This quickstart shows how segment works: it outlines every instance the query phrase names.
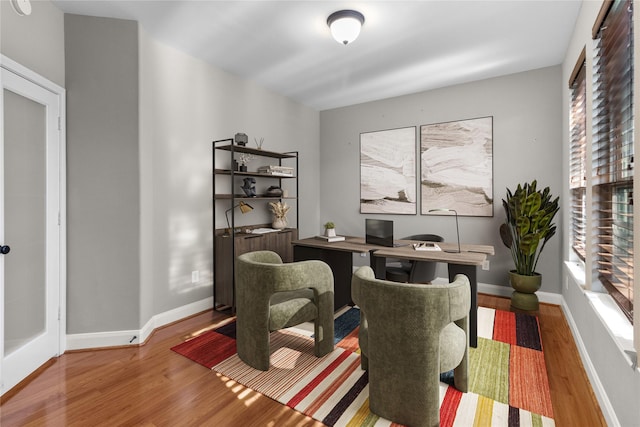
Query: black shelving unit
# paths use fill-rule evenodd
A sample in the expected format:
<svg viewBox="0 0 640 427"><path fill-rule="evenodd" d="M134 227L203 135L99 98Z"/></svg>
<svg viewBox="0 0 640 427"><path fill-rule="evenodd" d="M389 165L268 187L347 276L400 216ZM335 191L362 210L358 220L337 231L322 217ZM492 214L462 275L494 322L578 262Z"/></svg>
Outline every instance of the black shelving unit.
<svg viewBox="0 0 640 427"><path fill-rule="evenodd" d="M213 258L214 284L213 291L214 309L221 310L231 309L235 313L235 256L250 250L269 249L278 252L286 262L292 261L292 248L290 256L285 243L273 243L282 241L277 237L282 237L289 241L296 239L299 221L298 151L276 152L252 148L235 144L232 138L212 141L213 191ZM294 202L295 226L291 225L277 234L289 233L287 236L274 236L246 234L238 231L235 220L237 204L241 201L248 203L263 201L265 205L270 201ZM286 166L294 168L292 176L276 175L254 171L241 171L233 169L234 162L240 153L277 160L277 166ZM269 180L282 189L284 181L294 181L294 188L287 197L279 196L275 197L260 195L249 197L243 192L240 178L248 177ZM216 213L218 204L222 204L225 212L228 210L229 227L224 229L216 229ZM230 182L227 187L229 192L216 191L216 180L224 176ZM228 159L228 168L216 168L216 157L223 155ZM270 224L255 224L244 228L270 227Z"/></svg>

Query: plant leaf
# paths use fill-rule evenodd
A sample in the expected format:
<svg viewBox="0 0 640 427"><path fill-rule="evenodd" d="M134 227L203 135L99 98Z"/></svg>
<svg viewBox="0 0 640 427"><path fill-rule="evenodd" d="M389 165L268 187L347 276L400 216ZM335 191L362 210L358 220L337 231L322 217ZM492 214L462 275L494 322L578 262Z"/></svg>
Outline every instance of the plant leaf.
<svg viewBox="0 0 640 427"><path fill-rule="evenodd" d="M507 223L503 223L500 227L499 232L500 230L500 235L503 243L507 248L511 248L511 247L513 243L513 238L511 232Z"/></svg>
<svg viewBox="0 0 640 427"><path fill-rule="evenodd" d="M531 233L524 235L521 239L520 244L520 248L527 256L531 256L535 254L540 240L540 236L536 233Z"/></svg>
<svg viewBox="0 0 640 427"><path fill-rule="evenodd" d="M520 216L516 218L516 224L518 233L521 237L529 233L530 227L530 221L528 217L524 216Z"/></svg>
<svg viewBox="0 0 640 427"><path fill-rule="evenodd" d="M524 214L530 216L534 215L540 208L542 200L540 193L532 193L527 197L523 211Z"/></svg>

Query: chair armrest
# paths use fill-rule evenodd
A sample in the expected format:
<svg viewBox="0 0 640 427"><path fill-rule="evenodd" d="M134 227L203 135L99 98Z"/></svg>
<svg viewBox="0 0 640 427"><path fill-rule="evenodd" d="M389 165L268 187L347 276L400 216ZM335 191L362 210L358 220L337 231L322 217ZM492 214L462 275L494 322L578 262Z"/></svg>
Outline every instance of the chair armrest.
<svg viewBox="0 0 640 427"><path fill-rule="evenodd" d="M281 257L275 252L267 250L263 250L261 251L248 252L238 256L238 259L250 263L273 264L279 265L283 263Z"/></svg>
<svg viewBox="0 0 640 427"><path fill-rule="evenodd" d="M454 281L447 285L446 285L449 295L449 313L451 322L463 319L468 316L471 305L471 292L469 280L465 275L459 274L454 277Z"/></svg>
<svg viewBox="0 0 640 427"><path fill-rule="evenodd" d="M334 293L334 280L332 270L325 262L317 260L302 261L273 266L274 279L273 284L273 292L279 292L311 288L316 290L318 294L330 292Z"/></svg>
<svg viewBox="0 0 640 427"><path fill-rule="evenodd" d="M361 288L367 283L384 287L386 300L378 302L388 306L391 299L394 305L402 307L402 311L412 311L415 322L420 322L419 318L428 323L432 322L429 318L438 319L444 325L467 317L470 309L470 286L468 278L463 274L456 275L453 282L441 285L435 284L429 285L405 283L401 284L375 278L373 270L369 267L365 266L359 268L354 274L352 281L352 299L357 304L361 304L365 296ZM425 306L429 309L424 310Z"/></svg>

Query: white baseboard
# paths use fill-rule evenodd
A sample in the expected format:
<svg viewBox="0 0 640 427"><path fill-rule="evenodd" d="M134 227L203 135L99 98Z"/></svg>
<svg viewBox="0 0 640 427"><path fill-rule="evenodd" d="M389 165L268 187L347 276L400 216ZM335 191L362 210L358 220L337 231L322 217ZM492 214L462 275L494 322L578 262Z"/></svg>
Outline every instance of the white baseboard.
<svg viewBox="0 0 640 427"><path fill-rule="evenodd" d="M574 319L566 303L563 298L561 306L563 313L571 331L586 372L592 387L608 425L612 427L619 427L620 424L603 385L600 380L596 370L590 358L585 345L582 339Z"/></svg>
<svg viewBox="0 0 640 427"><path fill-rule="evenodd" d="M487 294L492 295L504 297L510 297L514 289L509 286L504 286L494 285L482 283L478 283L478 292ZM563 302L563 298L561 294L552 293L548 292L537 291L536 294L540 302L552 304L557 305L561 305Z"/></svg>
<svg viewBox="0 0 640 427"><path fill-rule="evenodd" d="M478 283L478 292L495 296L510 298L514 289L509 286L504 286L482 283ZM540 302L558 305L561 305L563 301L562 295L553 293L537 291L536 294ZM433 282L434 283L443 284L448 283L448 278L437 277Z"/></svg>
<svg viewBox="0 0 640 427"><path fill-rule="evenodd" d="M211 297L158 314L154 316L139 330L129 330L79 334L68 334L66 338L66 350L76 350L131 345L136 345L144 342L152 333L155 329L200 312L213 308L213 298Z"/></svg>

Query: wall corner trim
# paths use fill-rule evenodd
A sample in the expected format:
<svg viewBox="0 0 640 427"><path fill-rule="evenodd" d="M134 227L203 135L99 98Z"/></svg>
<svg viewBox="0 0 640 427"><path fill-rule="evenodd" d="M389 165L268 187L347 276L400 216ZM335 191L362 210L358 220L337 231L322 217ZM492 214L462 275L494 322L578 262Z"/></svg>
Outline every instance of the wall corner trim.
<svg viewBox="0 0 640 427"><path fill-rule="evenodd" d="M213 309L213 296L208 298L198 301L155 315L139 330L132 330L110 331L94 333L70 334L66 336L66 350L89 350L95 348L102 348L135 345L139 345L147 340L156 329L163 326L209 309ZM132 336L137 338L132 340Z"/></svg>

